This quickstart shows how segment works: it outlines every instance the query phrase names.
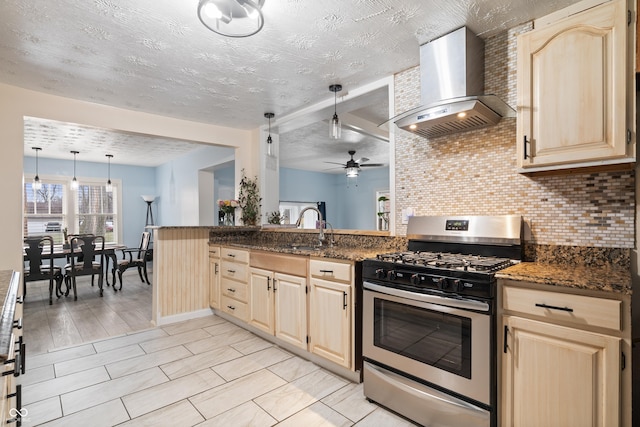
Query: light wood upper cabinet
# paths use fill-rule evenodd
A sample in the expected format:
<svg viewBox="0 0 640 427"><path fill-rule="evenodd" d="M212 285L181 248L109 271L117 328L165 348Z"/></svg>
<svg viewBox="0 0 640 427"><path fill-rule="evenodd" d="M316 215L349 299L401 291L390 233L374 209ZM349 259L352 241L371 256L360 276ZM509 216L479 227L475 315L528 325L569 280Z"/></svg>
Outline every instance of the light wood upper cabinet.
<svg viewBox="0 0 640 427"><path fill-rule="evenodd" d="M520 35L518 39L517 54L518 65L517 76L518 109L517 114L517 162L521 172L628 163L635 161L635 140L633 119L632 62L628 48L632 43L633 28L628 25L628 0L613 0Z"/></svg>

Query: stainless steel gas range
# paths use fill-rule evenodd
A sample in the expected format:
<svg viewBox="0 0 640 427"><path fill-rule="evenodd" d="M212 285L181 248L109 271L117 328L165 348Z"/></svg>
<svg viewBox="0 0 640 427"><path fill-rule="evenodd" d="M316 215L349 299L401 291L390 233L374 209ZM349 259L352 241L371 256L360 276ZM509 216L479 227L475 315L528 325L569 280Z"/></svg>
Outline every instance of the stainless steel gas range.
<svg viewBox="0 0 640 427"><path fill-rule="evenodd" d="M363 372L364 392L366 397L423 425L435 427L470 426L496 426L496 318L495 314L496 272L522 259L522 218L517 216L410 217L407 233L409 239L408 252L380 254L376 258L363 260Z"/></svg>

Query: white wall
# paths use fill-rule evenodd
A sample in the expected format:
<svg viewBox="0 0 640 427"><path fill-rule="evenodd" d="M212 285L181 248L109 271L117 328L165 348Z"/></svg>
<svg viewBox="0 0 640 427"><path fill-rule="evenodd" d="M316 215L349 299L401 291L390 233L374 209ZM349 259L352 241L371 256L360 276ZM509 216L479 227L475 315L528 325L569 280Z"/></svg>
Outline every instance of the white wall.
<svg viewBox="0 0 640 427"><path fill-rule="evenodd" d="M158 209L160 216L155 225L166 225L195 226L200 225L199 208L200 197L199 192L199 170L208 169L217 165L226 163L234 159L233 149L222 147L204 146L177 158L166 164L159 166L156 170L156 186L159 195L158 204ZM212 183L210 200L213 200L213 183ZM210 221L210 225L214 224L213 216Z"/></svg>
<svg viewBox="0 0 640 427"><path fill-rule="evenodd" d="M241 130L166 117L128 110L41 93L7 85L0 84L0 128L2 132L1 145L3 156L0 179L5 190L4 208L0 212L0 269L13 269L22 271L22 185L24 149L23 140L24 127L23 116L29 116L119 130L182 139L235 148L236 172L238 182L242 167L251 175L258 173L258 131Z"/></svg>

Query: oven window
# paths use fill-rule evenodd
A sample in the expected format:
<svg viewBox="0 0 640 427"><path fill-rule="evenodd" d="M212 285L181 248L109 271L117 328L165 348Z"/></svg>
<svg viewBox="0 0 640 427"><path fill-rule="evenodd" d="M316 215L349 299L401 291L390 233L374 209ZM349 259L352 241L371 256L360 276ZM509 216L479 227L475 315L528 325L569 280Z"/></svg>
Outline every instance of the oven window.
<svg viewBox="0 0 640 427"><path fill-rule="evenodd" d="M471 375L471 319L442 312L425 309L382 299L374 298L374 345L395 353L461 376L470 379Z"/></svg>

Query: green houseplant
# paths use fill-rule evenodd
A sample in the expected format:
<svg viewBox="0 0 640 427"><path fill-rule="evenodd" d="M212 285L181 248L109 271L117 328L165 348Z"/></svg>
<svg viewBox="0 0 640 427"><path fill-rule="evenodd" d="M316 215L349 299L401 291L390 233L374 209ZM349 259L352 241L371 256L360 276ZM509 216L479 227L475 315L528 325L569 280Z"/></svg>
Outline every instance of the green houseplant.
<svg viewBox="0 0 640 427"><path fill-rule="evenodd" d="M260 216L261 198L259 193L258 180L256 175L252 180L245 175L245 170L242 168L242 177L239 186L239 191L238 204L242 211L241 219L244 225L256 225Z"/></svg>

